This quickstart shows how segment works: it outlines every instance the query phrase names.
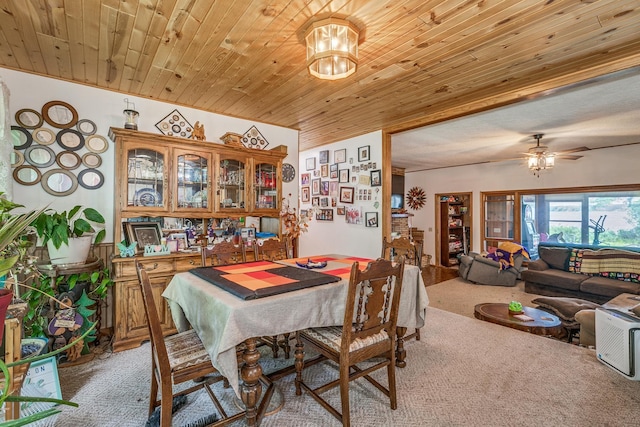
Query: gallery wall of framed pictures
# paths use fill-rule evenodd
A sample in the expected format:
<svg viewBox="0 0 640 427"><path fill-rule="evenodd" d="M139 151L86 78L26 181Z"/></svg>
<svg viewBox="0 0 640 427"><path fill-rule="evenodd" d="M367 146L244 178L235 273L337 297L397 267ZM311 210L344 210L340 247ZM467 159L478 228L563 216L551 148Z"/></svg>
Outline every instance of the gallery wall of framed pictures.
<svg viewBox="0 0 640 427"><path fill-rule="evenodd" d="M382 170L378 162L372 160L370 144L355 147L343 148L332 150L319 150L315 154L304 157L306 171L300 175L300 201L302 210L315 209L315 219L319 221L328 221L343 220L348 224L359 225L367 227L378 227L378 211L381 205L382 195Z"/></svg>

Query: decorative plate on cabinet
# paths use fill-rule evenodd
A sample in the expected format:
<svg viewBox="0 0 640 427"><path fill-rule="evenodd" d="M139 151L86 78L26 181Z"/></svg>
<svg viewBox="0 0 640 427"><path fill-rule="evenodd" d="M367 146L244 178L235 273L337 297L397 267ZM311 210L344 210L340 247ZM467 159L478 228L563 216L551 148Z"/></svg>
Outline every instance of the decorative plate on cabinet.
<svg viewBox="0 0 640 427"><path fill-rule="evenodd" d="M157 206L161 205L162 201L162 197L158 192L151 188L144 188L139 190L135 193L134 200L134 206Z"/></svg>
<svg viewBox="0 0 640 427"><path fill-rule="evenodd" d="M289 182L293 181L295 177L295 170L294 166L288 163L284 163L282 166L282 173L283 181L288 183Z"/></svg>

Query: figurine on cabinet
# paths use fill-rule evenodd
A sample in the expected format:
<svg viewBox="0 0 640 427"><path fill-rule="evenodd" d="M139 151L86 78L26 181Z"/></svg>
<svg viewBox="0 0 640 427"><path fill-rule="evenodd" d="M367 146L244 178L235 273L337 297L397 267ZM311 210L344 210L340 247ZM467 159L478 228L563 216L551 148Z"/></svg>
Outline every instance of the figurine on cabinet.
<svg viewBox="0 0 640 427"><path fill-rule="evenodd" d="M191 137L192 139L202 141L206 140L204 128L204 125L200 125L199 121L196 121L196 123L192 132Z"/></svg>

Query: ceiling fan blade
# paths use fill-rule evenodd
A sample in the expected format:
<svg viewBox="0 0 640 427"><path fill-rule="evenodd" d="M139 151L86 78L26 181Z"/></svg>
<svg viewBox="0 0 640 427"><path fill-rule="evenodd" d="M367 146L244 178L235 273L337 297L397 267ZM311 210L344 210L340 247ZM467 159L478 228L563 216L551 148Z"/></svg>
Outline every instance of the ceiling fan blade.
<svg viewBox="0 0 640 427"><path fill-rule="evenodd" d="M570 153L586 151L592 150L591 149L585 146L581 146L583 147L578 147L566 150L562 150L557 152L558 155L561 155L565 153Z"/></svg>
<svg viewBox="0 0 640 427"><path fill-rule="evenodd" d="M557 154L556 157L557 158L565 160L576 160L581 158L584 156L575 155L561 154Z"/></svg>

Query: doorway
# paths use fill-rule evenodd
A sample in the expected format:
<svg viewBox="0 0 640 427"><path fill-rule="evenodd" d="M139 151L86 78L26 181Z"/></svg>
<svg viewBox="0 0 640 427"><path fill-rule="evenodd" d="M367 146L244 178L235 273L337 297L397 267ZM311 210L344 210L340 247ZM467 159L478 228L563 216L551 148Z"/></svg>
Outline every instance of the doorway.
<svg viewBox="0 0 640 427"><path fill-rule="evenodd" d="M435 194L436 206L436 211L435 215L436 221L436 264L448 267L456 267L459 263L459 257L463 254L468 254L471 247L472 205L471 207L472 193L446 193L446 194Z"/></svg>

